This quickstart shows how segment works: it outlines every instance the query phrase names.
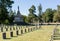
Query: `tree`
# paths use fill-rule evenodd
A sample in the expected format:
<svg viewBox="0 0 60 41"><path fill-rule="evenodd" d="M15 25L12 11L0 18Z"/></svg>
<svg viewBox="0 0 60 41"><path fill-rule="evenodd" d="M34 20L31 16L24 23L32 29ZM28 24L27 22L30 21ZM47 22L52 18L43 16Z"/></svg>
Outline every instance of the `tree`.
<svg viewBox="0 0 60 41"><path fill-rule="evenodd" d="M37 12L35 11L36 9L34 5L32 5L32 6L29 10L28 20L29 22L33 22L33 21L37 16L33 13Z"/></svg>
<svg viewBox="0 0 60 41"><path fill-rule="evenodd" d="M13 13L12 9L10 9L9 14L9 23L12 23L14 19L15 10Z"/></svg>
<svg viewBox="0 0 60 41"><path fill-rule="evenodd" d="M58 4L57 9L57 11L55 11L53 19L54 22L60 22L60 6Z"/></svg>
<svg viewBox="0 0 60 41"><path fill-rule="evenodd" d="M41 3L38 7L38 13L39 11L38 16L40 22L42 17L41 15L42 13L42 8Z"/></svg>
<svg viewBox="0 0 60 41"><path fill-rule="evenodd" d="M12 7L12 3L15 3L13 1L9 0L0 0L0 23L4 23L7 18L8 20L8 9Z"/></svg>
<svg viewBox="0 0 60 41"><path fill-rule="evenodd" d="M45 12L46 16L45 14L46 18L46 22L52 22L53 20L53 12L51 8L48 8L48 10L47 8Z"/></svg>
<svg viewBox="0 0 60 41"><path fill-rule="evenodd" d="M57 22L58 18L57 16L58 16L57 12L54 13L53 21L56 22Z"/></svg>
<svg viewBox="0 0 60 41"><path fill-rule="evenodd" d="M46 15L44 11L41 16L42 16L42 21L45 22L46 22Z"/></svg>
<svg viewBox="0 0 60 41"><path fill-rule="evenodd" d="M23 20L25 23L29 23L28 20L28 16L22 15L23 16Z"/></svg>

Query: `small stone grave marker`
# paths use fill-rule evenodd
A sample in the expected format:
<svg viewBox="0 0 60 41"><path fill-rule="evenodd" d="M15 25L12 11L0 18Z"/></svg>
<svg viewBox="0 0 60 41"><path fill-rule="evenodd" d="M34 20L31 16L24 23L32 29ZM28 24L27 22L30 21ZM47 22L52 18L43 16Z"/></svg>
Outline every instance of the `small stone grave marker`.
<svg viewBox="0 0 60 41"><path fill-rule="evenodd" d="M3 33L3 39L6 39L6 33Z"/></svg>

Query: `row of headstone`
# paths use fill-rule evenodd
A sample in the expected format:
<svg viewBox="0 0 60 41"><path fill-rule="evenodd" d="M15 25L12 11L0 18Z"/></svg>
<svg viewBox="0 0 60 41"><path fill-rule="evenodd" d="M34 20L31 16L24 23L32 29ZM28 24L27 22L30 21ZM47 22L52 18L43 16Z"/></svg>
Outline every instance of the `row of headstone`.
<svg viewBox="0 0 60 41"><path fill-rule="evenodd" d="M53 40L60 39L58 36L59 34L59 29L57 29L57 25L56 25L51 36L51 37L50 41L55 41ZM57 36L56 37L56 35L57 35ZM59 38L57 38L57 37L58 37Z"/></svg>
<svg viewBox="0 0 60 41"><path fill-rule="evenodd" d="M8 39L12 37L15 37L22 34L33 31L39 29L41 27L37 27L33 26L28 27L24 26L26 27L22 27L18 26L20 27L16 26L12 26L6 27L8 26L4 27L0 27L0 32L3 32L1 36L4 38L2 39Z"/></svg>
<svg viewBox="0 0 60 41"><path fill-rule="evenodd" d="M56 28L53 36L53 40L60 40L60 33L58 28Z"/></svg>
<svg viewBox="0 0 60 41"><path fill-rule="evenodd" d="M13 26L9 27L0 27L0 32L12 31L22 29L26 28L27 27L22 27ZM38 27L36 29L40 29ZM36 28L32 28L34 29ZM28 28L29 28L29 27L28 26Z"/></svg>
<svg viewBox="0 0 60 41"><path fill-rule="evenodd" d="M4 32L9 31L21 29L21 27L17 27L12 26L8 27L0 27L0 32Z"/></svg>

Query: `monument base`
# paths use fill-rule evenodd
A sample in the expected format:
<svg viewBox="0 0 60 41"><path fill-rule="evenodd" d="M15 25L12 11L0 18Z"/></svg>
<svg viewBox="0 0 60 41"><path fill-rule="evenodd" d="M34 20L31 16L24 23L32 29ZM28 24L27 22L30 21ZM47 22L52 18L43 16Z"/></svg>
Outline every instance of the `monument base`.
<svg viewBox="0 0 60 41"><path fill-rule="evenodd" d="M13 22L13 24L22 25L30 25L28 23L22 22Z"/></svg>

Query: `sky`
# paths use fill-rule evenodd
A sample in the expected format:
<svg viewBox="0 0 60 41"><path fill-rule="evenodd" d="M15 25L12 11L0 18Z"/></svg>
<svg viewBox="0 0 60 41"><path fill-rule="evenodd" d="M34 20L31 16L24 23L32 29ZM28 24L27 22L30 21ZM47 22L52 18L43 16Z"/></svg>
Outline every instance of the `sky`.
<svg viewBox="0 0 60 41"><path fill-rule="evenodd" d="M33 5L36 7L36 13L34 13L38 15L38 7L40 3L42 5L42 9L43 13L47 8L57 9L57 5L60 5L60 0L12 0L14 1L14 5L13 3L12 8L13 12L15 9L16 13L18 9L16 8L19 6L20 13L23 15L28 15L29 13L28 9Z"/></svg>

